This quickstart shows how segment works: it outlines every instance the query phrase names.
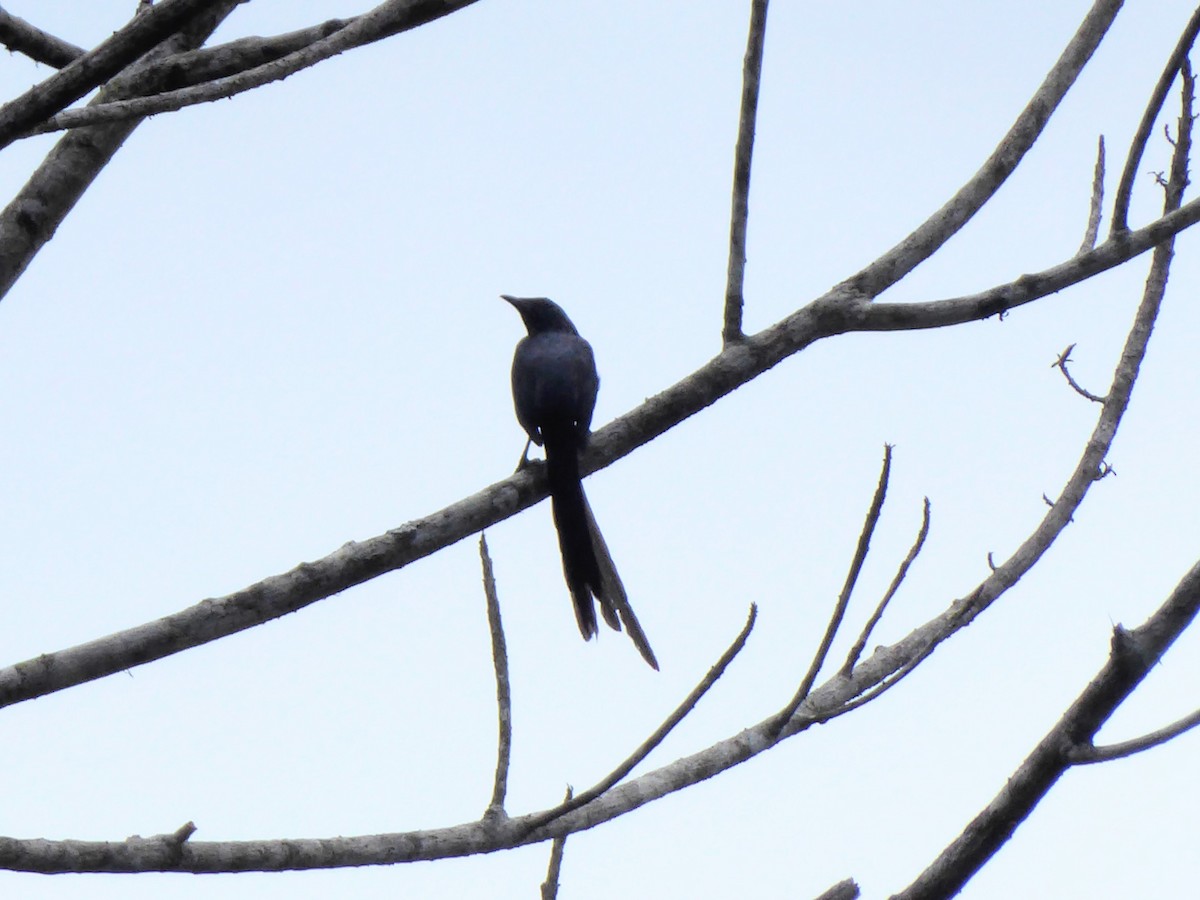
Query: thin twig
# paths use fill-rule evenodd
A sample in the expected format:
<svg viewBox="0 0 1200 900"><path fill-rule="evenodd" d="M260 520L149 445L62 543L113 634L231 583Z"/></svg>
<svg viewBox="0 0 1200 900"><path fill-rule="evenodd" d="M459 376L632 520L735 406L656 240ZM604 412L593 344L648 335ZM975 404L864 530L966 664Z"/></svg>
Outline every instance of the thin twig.
<svg viewBox="0 0 1200 900"><path fill-rule="evenodd" d="M499 726L497 759L492 797L485 814L488 818L503 817L511 752L511 695L506 646L492 562L488 551L485 534L481 534L479 546L495 675Z"/></svg>
<svg viewBox="0 0 1200 900"><path fill-rule="evenodd" d="M1115 235L1128 230L1128 216L1134 180L1155 122L1166 101L1170 88L1200 33L1200 6L1193 13L1166 63L1158 81L1151 95L1131 144L1115 197L1110 235Z"/></svg>
<svg viewBox="0 0 1200 900"><path fill-rule="evenodd" d="M1095 247L1102 215L1102 211L1105 167L1105 149L1104 136L1100 135L1098 142L1096 163L1094 168L1092 189L1088 220L1085 234L1078 253L1086 253Z"/></svg>
<svg viewBox="0 0 1200 900"><path fill-rule="evenodd" d="M1200 724L1200 709L1165 727L1134 739L1107 745L1079 745L1069 755L1069 762L1078 765L1092 764L1119 759L1162 745L1194 728Z"/></svg>
<svg viewBox="0 0 1200 900"><path fill-rule="evenodd" d="M560 877L562 861L566 838L565 834L555 838L552 842L551 852L546 879L541 886L541 900L556 900ZM565 793L564 804L571 801L573 794L572 788L568 786Z"/></svg>
<svg viewBox="0 0 1200 900"><path fill-rule="evenodd" d="M757 613L757 604L751 604L746 622L739 634L701 681L685 699L646 741L641 744L632 754L607 776L595 785L556 807L526 818L525 825L528 831L533 831L564 815L589 803L610 789L641 763L692 710L700 700L722 675L732 661L742 650L755 624Z"/></svg>
<svg viewBox="0 0 1200 900"><path fill-rule="evenodd" d="M920 552L927 537L930 523L930 498L924 497L922 523L917 537L876 609L864 627L861 634L852 647L841 670L841 675L848 676L860 657L871 634L906 575L910 567Z"/></svg>
<svg viewBox="0 0 1200 900"><path fill-rule="evenodd" d="M10 51L22 53L37 62L61 69L85 52L83 49L33 26L27 21L0 9L0 43L6 46Z"/></svg>
<svg viewBox="0 0 1200 900"><path fill-rule="evenodd" d="M877 487L856 547L849 571L820 645L798 689L790 701L778 714L775 731L778 735L808 695L823 664L843 620L846 609L869 550L870 541L879 520L886 495L891 466L892 446L885 443L885 454Z"/></svg>
<svg viewBox="0 0 1200 900"><path fill-rule="evenodd" d="M1072 343L1063 351L1052 366L1061 370L1069 385L1079 394L1087 399L1097 403L1104 403L1106 398L1093 394L1078 384L1067 368L1067 364L1070 360L1070 354L1077 344Z"/></svg>
<svg viewBox="0 0 1200 900"><path fill-rule="evenodd" d="M64 111L25 131L22 137L82 126L174 111L190 106L228 98L282 79L355 47L419 26L473 4L478 0L388 0L371 11L348 21L347 25L324 37L286 55L250 69L200 84L152 95Z"/></svg>
<svg viewBox="0 0 1200 900"><path fill-rule="evenodd" d="M749 192L758 100L769 0L752 0L749 31L743 67L743 85L735 156L727 279L722 338L725 346L742 340L744 336L742 324Z"/></svg>

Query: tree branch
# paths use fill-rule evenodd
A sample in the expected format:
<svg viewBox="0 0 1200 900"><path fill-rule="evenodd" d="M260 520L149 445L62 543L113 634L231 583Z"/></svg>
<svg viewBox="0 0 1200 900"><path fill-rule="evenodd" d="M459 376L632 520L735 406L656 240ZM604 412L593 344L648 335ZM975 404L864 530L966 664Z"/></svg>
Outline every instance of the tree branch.
<svg viewBox="0 0 1200 900"><path fill-rule="evenodd" d="M488 550L485 536L481 534L479 547L483 574L483 578L496 684L498 715L498 745L493 794L484 817L501 817L505 815L504 807L511 753L511 695L506 646L492 562Z"/></svg>
<svg viewBox="0 0 1200 900"><path fill-rule="evenodd" d="M141 121L132 120L114 124L77 130L61 139L14 198L0 213L0 297L6 295L37 253L48 241L88 187ZM197 17L178 34L149 52L138 64L112 80L96 97L96 104L156 83L145 72L157 60L201 45L242 0L224 0L211 11Z"/></svg>
<svg viewBox="0 0 1200 900"><path fill-rule="evenodd" d="M1200 8L1196 8L1170 56L1151 95L1131 144L1115 197L1113 216L1110 234L1115 235L1128 230L1128 214L1134 180L1155 122L1166 101L1169 90L1200 33Z"/></svg>
<svg viewBox="0 0 1200 900"><path fill-rule="evenodd" d="M865 625L860 635L849 652L841 670L842 676L848 676L861 655L870 636L906 575L910 567L920 552L928 535L931 508L929 499L925 496L923 506L923 514L922 523L917 537L876 609Z"/></svg>
<svg viewBox="0 0 1200 900"><path fill-rule="evenodd" d="M1103 134L1098 140L1097 156L1093 174L1093 181L1088 220L1084 237L1078 253L1086 253L1095 247L1102 215L1102 211L1105 167L1105 146Z"/></svg>
<svg viewBox="0 0 1200 900"><path fill-rule="evenodd" d="M188 106L228 98L289 76L345 51L422 25L472 4L478 0L388 0L370 12L357 17L332 33L282 57L247 70L190 87L62 112L36 127L30 128L24 135L32 135L178 110Z"/></svg>
<svg viewBox="0 0 1200 900"><path fill-rule="evenodd" d="M937 250L969 221L997 191L1037 140L1049 119L1088 61L1114 20L1123 0L1097 0L1043 83L984 165L945 205L897 245L845 283L853 293L873 298L899 281Z"/></svg>
<svg viewBox="0 0 1200 900"><path fill-rule="evenodd" d="M876 490L861 531L846 579L825 632L808 670L794 695L777 716L775 731L777 735L792 717L810 692L843 620L845 612L869 550L870 541L879 520L886 495L890 474L892 446L885 444L885 454Z"/></svg>
<svg viewBox="0 0 1200 900"><path fill-rule="evenodd" d="M751 604L747 620L740 633L696 687L651 736L644 741L631 755L607 776L591 788L574 797L568 797L559 807L526 817L528 831L532 831L595 800L619 782L644 760L695 707L699 701L724 673L728 666L744 647L756 621L757 609L756 604Z"/></svg>
<svg viewBox="0 0 1200 900"><path fill-rule="evenodd" d="M1140 628L1130 632L1118 625L1114 630L1110 655L1104 667L1017 770L997 796L908 888L893 896L892 900L934 900L955 895L1010 837L1073 762L1077 749L1091 738L1154 667L1173 642L1192 621L1200 608L1200 563L1195 564L1165 602Z"/></svg>
<svg viewBox="0 0 1200 900"><path fill-rule="evenodd" d="M17 98L0 107L0 150L28 129L105 82L186 25L188 21L207 9L215 9L221 6L220 0L162 0L156 6L141 7L132 21L94 49L74 59L59 71Z"/></svg>
<svg viewBox="0 0 1200 900"><path fill-rule="evenodd" d="M744 283L749 192L758 100L769 0L752 0L749 32L743 67L743 85L735 156L727 279L722 338L725 346L743 339L742 317L744 300Z"/></svg>
<svg viewBox="0 0 1200 900"><path fill-rule="evenodd" d="M25 20L0 9L0 43L8 47L10 51L22 53L37 62L61 69L86 52L83 49L37 28Z"/></svg>
<svg viewBox="0 0 1200 900"><path fill-rule="evenodd" d="M1200 724L1200 710L1198 710L1163 728L1137 738L1114 744L1099 746L1092 745L1076 746L1069 755L1069 762L1074 765L1090 764L1109 761L1126 757L1161 745L1185 733Z"/></svg>
<svg viewBox="0 0 1200 900"><path fill-rule="evenodd" d="M1070 360L1070 354L1076 345L1072 343L1061 353L1052 367L1060 369L1070 386L1079 394L1092 402L1103 403L1105 399L1086 390L1072 376L1067 368L1067 364Z"/></svg>
<svg viewBox="0 0 1200 900"><path fill-rule="evenodd" d="M892 900L923 900L953 896L1002 847L1071 764L1077 749L1090 745L1097 731L1151 670L1200 610L1200 563L1196 563L1155 615L1132 633L1119 626L1114 629L1110 657L1106 665L1009 780L998 795L908 888ZM1172 242L1166 242L1155 250L1141 305L1128 338L1105 408L1113 402L1113 397L1131 390L1165 291L1173 251ZM1187 179L1187 163L1190 150L1194 82L1186 59L1182 67L1184 86L1179 130L1164 202L1166 210L1178 208Z"/></svg>

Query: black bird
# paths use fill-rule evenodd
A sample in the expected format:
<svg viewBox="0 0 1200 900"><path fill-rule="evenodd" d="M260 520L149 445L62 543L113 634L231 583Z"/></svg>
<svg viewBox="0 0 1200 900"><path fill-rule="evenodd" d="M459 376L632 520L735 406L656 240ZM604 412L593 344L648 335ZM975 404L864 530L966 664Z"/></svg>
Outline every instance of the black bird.
<svg viewBox="0 0 1200 900"><path fill-rule="evenodd" d="M500 295L518 310L529 333L516 346L512 368L512 387L516 417L529 436L519 468L525 466L530 442L544 447L553 518L558 534L565 578L573 600L578 626L585 640L598 633L594 597L608 626L620 631L623 625L646 662L657 670L657 660L627 600L627 596L584 493L579 470L579 455L587 446L599 382L592 349L559 306L548 298L522 298Z"/></svg>

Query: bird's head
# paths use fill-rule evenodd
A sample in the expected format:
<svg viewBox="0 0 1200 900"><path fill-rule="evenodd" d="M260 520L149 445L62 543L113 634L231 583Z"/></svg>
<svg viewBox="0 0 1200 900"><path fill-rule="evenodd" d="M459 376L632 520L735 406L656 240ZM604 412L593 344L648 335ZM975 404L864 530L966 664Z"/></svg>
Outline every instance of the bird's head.
<svg viewBox="0 0 1200 900"><path fill-rule="evenodd" d="M503 299L512 305L519 313L530 335L551 332L563 332L578 334L576 329L561 307L551 300L543 297L521 298L508 295L500 295Z"/></svg>

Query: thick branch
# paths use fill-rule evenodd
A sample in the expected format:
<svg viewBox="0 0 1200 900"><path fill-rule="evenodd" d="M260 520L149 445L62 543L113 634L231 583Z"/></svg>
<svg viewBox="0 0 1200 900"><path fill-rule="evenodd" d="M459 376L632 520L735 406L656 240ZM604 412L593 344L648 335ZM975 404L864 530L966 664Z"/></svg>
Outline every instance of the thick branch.
<svg viewBox="0 0 1200 900"><path fill-rule="evenodd" d="M279 58L245 71L201 84L149 96L117 101L59 113L44 124L28 130L29 135L179 110L188 106L228 98L289 76L345 51L421 25L473 4L476 0L389 0L370 12L356 18L327 36Z"/></svg>
<svg viewBox="0 0 1200 900"><path fill-rule="evenodd" d="M59 141L27 182L0 214L0 298L6 294L38 252L48 241L92 182L141 121L133 120L73 131ZM147 72L153 61L200 46L242 0L224 0L211 11L199 16L177 35L153 50L137 65L113 80L99 94L94 103L121 96L157 83Z"/></svg>
<svg viewBox="0 0 1200 900"><path fill-rule="evenodd" d="M35 61L59 68L63 68L85 52L83 49L39 29L22 19L0 9L0 42L14 52L22 53Z"/></svg>
<svg viewBox="0 0 1200 900"><path fill-rule="evenodd" d="M141 9L132 21L94 49L75 59L58 72L0 108L0 149L8 145L28 129L110 79L144 54L184 27L188 21L204 10L220 8L221 0L162 0L157 5Z"/></svg>
<svg viewBox="0 0 1200 900"><path fill-rule="evenodd" d="M1114 630L1110 657L1103 668L1009 780L992 802L913 884L895 896L892 900L932 900L956 895L966 882L1009 838L1072 763L1075 748L1089 744L1098 730L1152 669L1200 610L1200 563L1195 564L1159 610L1143 625L1131 633L1118 625Z"/></svg>

